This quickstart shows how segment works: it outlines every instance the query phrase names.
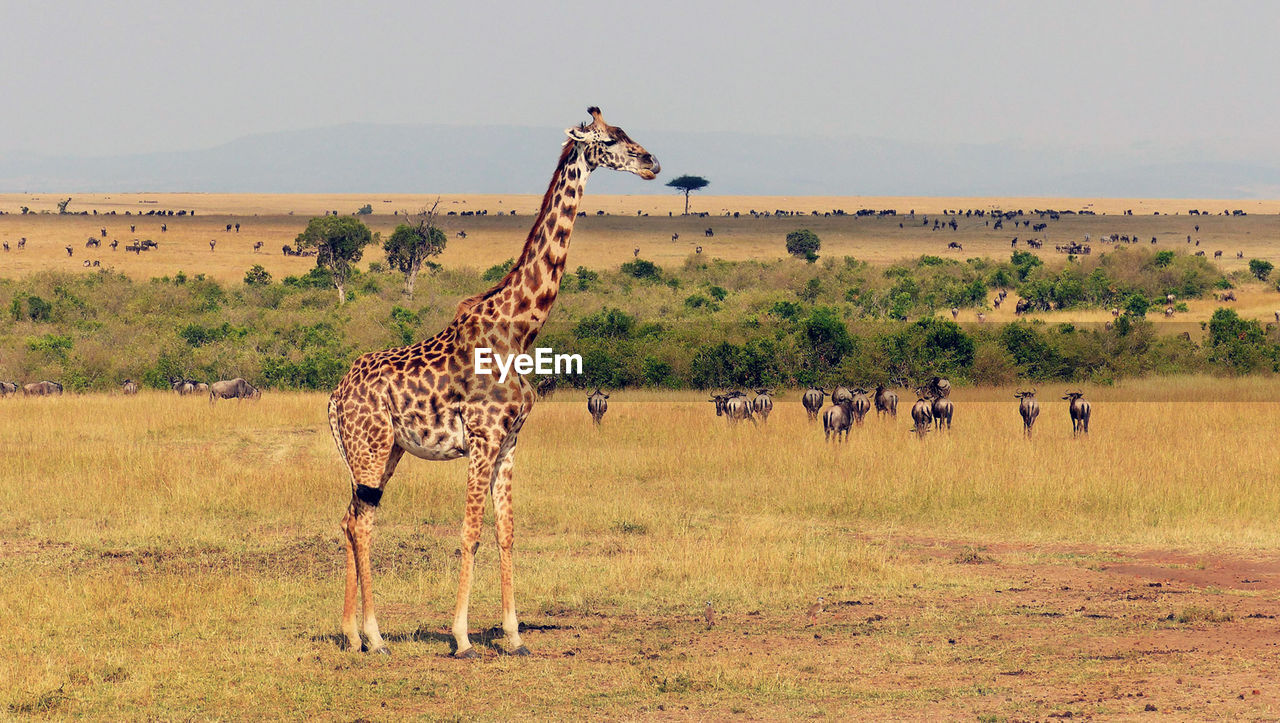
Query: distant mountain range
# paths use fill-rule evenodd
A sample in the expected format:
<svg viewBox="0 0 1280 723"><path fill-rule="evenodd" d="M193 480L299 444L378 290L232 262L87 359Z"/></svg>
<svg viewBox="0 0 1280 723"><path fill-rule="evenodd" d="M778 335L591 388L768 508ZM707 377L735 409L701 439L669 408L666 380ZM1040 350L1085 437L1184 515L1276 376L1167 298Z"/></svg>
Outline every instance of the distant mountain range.
<svg viewBox="0 0 1280 723"><path fill-rule="evenodd" d="M1180 198L1280 198L1280 158L1261 158L1244 162L1223 161L1204 148L1110 151L1099 148L1039 148L1016 144L947 144L854 137L835 138L692 132L646 132L635 128L633 135L662 161L663 177L652 183L607 172L594 175L592 192L618 194L665 193L662 181L688 172L711 180L707 193L719 195L792 195L1043 196ZM109 156L58 157L18 152L0 153L0 192L85 192L432 193L541 193L563 137L560 129L490 126L349 124L308 130L256 134L208 149Z"/></svg>

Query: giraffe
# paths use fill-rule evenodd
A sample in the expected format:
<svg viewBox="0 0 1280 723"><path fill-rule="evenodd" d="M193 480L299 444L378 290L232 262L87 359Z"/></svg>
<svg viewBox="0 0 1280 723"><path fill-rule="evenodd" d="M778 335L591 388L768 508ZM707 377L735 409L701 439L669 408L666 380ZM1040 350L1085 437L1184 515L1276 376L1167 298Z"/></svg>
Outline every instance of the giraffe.
<svg viewBox="0 0 1280 723"><path fill-rule="evenodd" d="M513 374L501 383L498 376L473 374L475 348L488 347L497 355L528 352L556 300L583 188L590 172L600 166L629 172L651 181L661 170L657 160L619 128L606 124L598 108L590 107L591 122L565 130L568 137L518 262L492 289L461 301L452 321L439 334L413 345L365 354L358 358L330 397L328 415L335 442L351 476L352 497L341 524L345 539L346 577L342 627L347 645L360 650L362 632L370 652L390 654L376 622L372 588L370 550L374 517L386 487L404 452L432 461L469 457L460 551L461 564L452 631L456 642L455 658L479 657L468 637L468 606L486 496L493 495L501 587L502 625L510 654L530 655L520 637L513 592L513 541L512 475L517 437L534 403L534 389L521 375ZM362 625L356 619L357 587L361 597Z"/></svg>

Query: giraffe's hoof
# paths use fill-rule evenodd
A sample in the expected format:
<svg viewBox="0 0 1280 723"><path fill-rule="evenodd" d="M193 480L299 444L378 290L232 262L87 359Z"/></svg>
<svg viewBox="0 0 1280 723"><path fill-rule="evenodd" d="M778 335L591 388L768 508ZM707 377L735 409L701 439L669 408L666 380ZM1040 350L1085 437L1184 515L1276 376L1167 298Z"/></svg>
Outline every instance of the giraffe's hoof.
<svg viewBox="0 0 1280 723"><path fill-rule="evenodd" d="M390 656L390 651L387 646L383 645L372 651L373 653L386 656Z"/></svg>
<svg viewBox="0 0 1280 723"><path fill-rule="evenodd" d="M532 654L530 650L526 646L522 645L517 648L511 651L510 655L517 656L531 656Z"/></svg>
<svg viewBox="0 0 1280 723"><path fill-rule="evenodd" d="M467 649L454 653L454 657L458 659L474 659L479 658L479 654L474 647L468 647Z"/></svg>

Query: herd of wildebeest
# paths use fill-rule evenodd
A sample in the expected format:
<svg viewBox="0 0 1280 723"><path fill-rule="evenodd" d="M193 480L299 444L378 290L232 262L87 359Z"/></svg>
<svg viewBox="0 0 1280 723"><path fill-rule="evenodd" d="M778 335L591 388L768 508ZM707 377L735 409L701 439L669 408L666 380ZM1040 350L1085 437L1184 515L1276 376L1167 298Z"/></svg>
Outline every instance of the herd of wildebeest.
<svg viewBox="0 0 1280 723"><path fill-rule="evenodd" d="M802 395L801 402L811 423L821 419L826 441L846 441L851 427L862 426L873 405L878 417L897 418L898 394L887 384L877 384L872 392L862 386L838 386L829 393L824 387L809 387ZM913 432L922 437L931 430L951 430L955 406L950 397L952 386L949 380L936 376L914 387L917 398L910 410ZM744 421L767 423L774 406L774 396L768 388L757 388L753 398L739 389L713 395L707 400L715 404L716 417L725 417L732 424ZM1091 408L1082 391L1068 391L1062 399L1069 402L1068 409L1074 436L1088 435ZM1014 395L1019 401L1018 411L1023 423L1024 433L1029 439L1040 412L1035 390L1019 390ZM607 410L609 396L598 388L587 396L587 408L595 424L600 425ZM555 390L555 379L549 377L539 382L536 388L539 397L549 397ZM906 379L894 380L896 386L907 387ZM823 404L829 396L831 403L824 411Z"/></svg>
<svg viewBox="0 0 1280 723"><path fill-rule="evenodd" d="M172 390L181 396L207 393L211 404L218 399L258 399L261 395L261 391L243 378L237 378L206 383L184 378L173 377L168 380ZM61 383L47 380L22 385L9 381L0 381L0 398L20 394L24 396L61 396L65 390ZM138 384L131 379L126 379L121 385L120 390L126 396L136 395L139 390Z"/></svg>

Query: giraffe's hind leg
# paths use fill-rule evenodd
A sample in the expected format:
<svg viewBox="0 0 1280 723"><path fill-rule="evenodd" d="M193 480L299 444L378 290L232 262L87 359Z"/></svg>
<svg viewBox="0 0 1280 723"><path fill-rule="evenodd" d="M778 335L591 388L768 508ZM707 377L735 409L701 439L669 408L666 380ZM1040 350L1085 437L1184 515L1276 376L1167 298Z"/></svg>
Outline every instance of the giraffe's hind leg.
<svg viewBox="0 0 1280 723"><path fill-rule="evenodd" d="M372 586L371 557L372 530L375 514L381 499L382 492L393 473L403 453L402 448L393 444L386 453L381 472L375 480L367 478L363 483L360 476L356 476L352 505L356 512L353 524L353 532L356 572L360 588L363 618L362 629L370 652L385 654L390 652L382 638L376 619Z"/></svg>
<svg viewBox="0 0 1280 723"><path fill-rule="evenodd" d="M512 500L512 477L516 436L513 431L500 451L493 480L493 498L495 514L495 533L499 550L502 611L502 625L509 652L513 655L529 655L530 651L524 645L521 639L514 598L513 574L514 518Z"/></svg>
<svg viewBox="0 0 1280 723"><path fill-rule="evenodd" d="M372 576L370 559L373 524L383 491L404 451L395 444L389 421L381 432L371 432L367 425L360 435L341 432L340 445L352 476L352 499L342 522L346 552L346 575L342 627L347 643L352 649L362 649L360 633L363 632L369 651L387 654L389 650L382 639L376 619L372 587ZM356 624L356 600L358 588L363 616L362 623Z"/></svg>

